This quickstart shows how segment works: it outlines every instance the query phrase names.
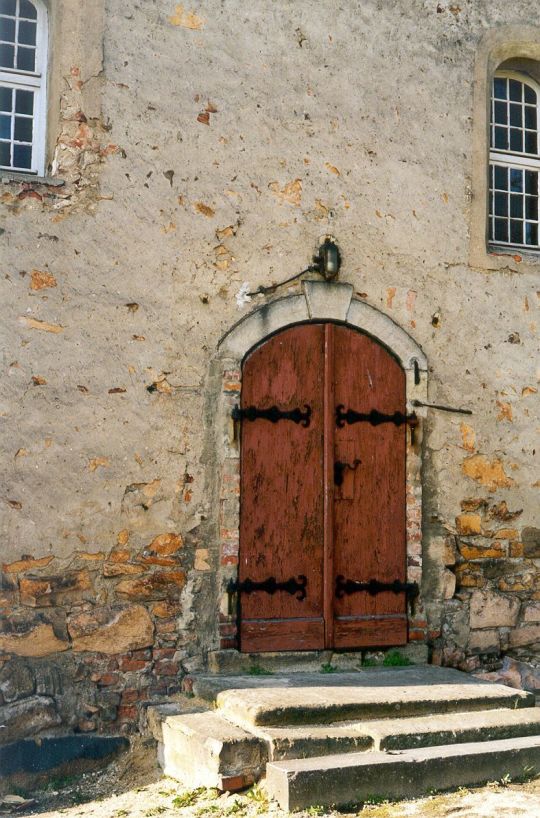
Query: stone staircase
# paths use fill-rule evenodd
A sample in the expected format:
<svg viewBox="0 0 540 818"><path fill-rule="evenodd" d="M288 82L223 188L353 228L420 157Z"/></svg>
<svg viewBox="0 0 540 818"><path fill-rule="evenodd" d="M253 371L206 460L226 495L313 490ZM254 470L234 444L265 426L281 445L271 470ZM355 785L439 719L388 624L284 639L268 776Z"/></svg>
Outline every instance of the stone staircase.
<svg viewBox="0 0 540 818"><path fill-rule="evenodd" d="M363 670L327 674L302 672L267 676L229 676L203 675L193 677L193 697L148 708L147 724L158 742L159 759L165 773L191 787L206 786L234 792L266 776L267 791L286 810L297 810L316 804L325 806L356 803L375 797L395 799L420 795L426 792L510 777L518 777L540 771L540 712L531 693L484 681L455 670L426 666Z"/></svg>

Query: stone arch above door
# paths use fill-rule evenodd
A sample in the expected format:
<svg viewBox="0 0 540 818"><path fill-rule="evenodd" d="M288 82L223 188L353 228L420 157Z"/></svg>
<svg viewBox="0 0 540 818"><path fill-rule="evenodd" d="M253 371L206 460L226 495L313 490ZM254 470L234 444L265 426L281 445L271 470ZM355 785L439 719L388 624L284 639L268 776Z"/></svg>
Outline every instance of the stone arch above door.
<svg viewBox="0 0 540 818"><path fill-rule="evenodd" d="M337 322L371 336L390 351L405 372L406 382L407 411L416 413L419 423L407 440L406 495L407 562L407 582L422 582L422 494L421 467L422 430L426 409L414 405L413 401L425 402L427 398L427 360L421 348L411 336L388 316L363 301L353 298L353 288L350 284L318 281L303 281L301 293L274 300L255 309L235 324L221 339L212 365L210 405L212 421L208 425L213 455L211 473L208 478L213 491L217 540L211 544L218 570L216 617L219 622L214 645L223 649L237 648L237 621L233 602L227 592L227 586L238 578L240 495L239 427L232 419L233 407L240 403L243 359L249 352L271 336L290 326L313 322ZM408 613L409 641L425 642L427 638L425 617L421 596Z"/></svg>
<svg viewBox="0 0 540 818"><path fill-rule="evenodd" d="M381 343L391 351L407 374L407 398L409 402L414 399L423 401L427 400L427 359L422 349L410 335L387 315L363 301L353 298L353 288L351 284L317 281L304 281L302 285L303 293L278 299L255 309L240 320L223 336L218 347L218 357L240 363L248 352L259 343L281 329L294 324L312 321L335 321L344 323L369 335ZM424 415L420 408L416 414Z"/></svg>

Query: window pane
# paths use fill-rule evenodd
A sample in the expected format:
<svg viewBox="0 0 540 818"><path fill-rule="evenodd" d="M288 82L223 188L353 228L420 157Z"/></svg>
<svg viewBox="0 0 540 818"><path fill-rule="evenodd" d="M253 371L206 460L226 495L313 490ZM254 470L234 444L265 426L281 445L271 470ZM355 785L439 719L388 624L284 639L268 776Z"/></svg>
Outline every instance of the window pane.
<svg viewBox="0 0 540 818"><path fill-rule="evenodd" d="M11 165L10 143L4 143L0 142L0 165L10 167Z"/></svg>
<svg viewBox="0 0 540 818"><path fill-rule="evenodd" d="M5 139L11 139L11 116L0 115L0 138Z"/></svg>
<svg viewBox="0 0 540 818"><path fill-rule="evenodd" d="M33 120L30 118L15 117L14 139L23 142L32 142L32 124Z"/></svg>
<svg viewBox="0 0 540 818"><path fill-rule="evenodd" d="M508 132L506 128L500 127L495 127L495 142L494 147L499 149L508 150Z"/></svg>
<svg viewBox="0 0 540 818"><path fill-rule="evenodd" d="M524 84L524 90L525 102L535 104L537 100L537 96L534 90L528 85Z"/></svg>
<svg viewBox="0 0 540 818"><path fill-rule="evenodd" d="M0 0L0 14L3 14L15 16L16 12L16 0Z"/></svg>
<svg viewBox="0 0 540 818"><path fill-rule="evenodd" d="M514 192L523 192L523 173L520 169L510 168L510 189Z"/></svg>
<svg viewBox="0 0 540 818"><path fill-rule="evenodd" d="M0 40L11 42L15 43L15 20L10 19L6 18L0 18Z"/></svg>
<svg viewBox="0 0 540 818"><path fill-rule="evenodd" d="M525 106L525 127L527 128L536 129L537 125L537 112L535 107Z"/></svg>
<svg viewBox="0 0 540 818"><path fill-rule="evenodd" d="M26 18L33 19L37 19L37 12L35 6L28 0L20 0L20 16Z"/></svg>
<svg viewBox="0 0 540 818"><path fill-rule="evenodd" d="M0 44L0 67L9 68L14 68L14 47L10 45Z"/></svg>
<svg viewBox="0 0 540 818"><path fill-rule="evenodd" d="M523 134L521 130L512 128L510 130L510 150L517 152L523 152Z"/></svg>
<svg viewBox="0 0 540 818"><path fill-rule="evenodd" d="M538 175L536 171L525 171L525 179L526 193L536 195L538 195Z"/></svg>
<svg viewBox="0 0 540 818"><path fill-rule="evenodd" d="M17 54L17 67L19 70L30 71L35 71L35 49L29 48L19 47Z"/></svg>
<svg viewBox="0 0 540 818"><path fill-rule="evenodd" d="M0 87L0 111L7 111L11 112L12 108L12 88Z"/></svg>
<svg viewBox="0 0 540 818"><path fill-rule="evenodd" d="M511 195L510 200L510 215L515 218L523 218L523 197L520 195Z"/></svg>
<svg viewBox="0 0 540 818"><path fill-rule="evenodd" d="M504 219L495 219L494 239L497 241L508 241L508 222Z"/></svg>
<svg viewBox="0 0 540 818"><path fill-rule="evenodd" d="M508 197L506 193L495 193L495 215L500 216L508 216Z"/></svg>
<svg viewBox="0 0 540 818"><path fill-rule="evenodd" d="M501 190L508 190L508 169L504 167L499 166L495 165L495 188Z"/></svg>
<svg viewBox="0 0 540 818"><path fill-rule="evenodd" d="M537 197L528 196L526 197L525 214L527 219L538 220L538 201Z"/></svg>
<svg viewBox="0 0 540 818"><path fill-rule="evenodd" d="M507 99L507 82L505 78L494 78L493 85L494 93L494 97L498 99Z"/></svg>
<svg viewBox="0 0 540 818"><path fill-rule="evenodd" d="M510 104L510 124L517 127L523 127L522 118L522 106L514 103L515 104Z"/></svg>
<svg viewBox="0 0 540 818"><path fill-rule="evenodd" d="M34 93L31 91L16 90L16 100L15 109L16 113L32 115L33 113L33 101Z"/></svg>
<svg viewBox="0 0 540 818"><path fill-rule="evenodd" d="M526 223L525 230L525 234L526 238L525 240L526 244L533 245L538 245L538 228L536 224Z"/></svg>
<svg viewBox="0 0 540 818"><path fill-rule="evenodd" d="M507 124L507 104L504 102L497 102L497 100L494 104L494 122L498 124Z"/></svg>
<svg viewBox="0 0 540 818"><path fill-rule="evenodd" d="M19 24L19 29L18 42L29 45L36 45L36 24L32 22L22 21Z"/></svg>
<svg viewBox="0 0 540 818"><path fill-rule="evenodd" d="M509 82L509 95L511 100L518 101L522 101L522 93L523 83L511 79Z"/></svg>
<svg viewBox="0 0 540 818"><path fill-rule="evenodd" d="M13 145L13 165L20 168L31 169L31 147L29 146Z"/></svg>
<svg viewBox="0 0 540 818"><path fill-rule="evenodd" d="M536 131L525 131L525 153L536 154L537 152L537 135Z"/></svg>
<svg viewBox="0 0 540 818"><path fill-rule="evenodd" d="M523 243L523 223L520 221L510 220L510 241L513 243L519 244Z"/></svg>

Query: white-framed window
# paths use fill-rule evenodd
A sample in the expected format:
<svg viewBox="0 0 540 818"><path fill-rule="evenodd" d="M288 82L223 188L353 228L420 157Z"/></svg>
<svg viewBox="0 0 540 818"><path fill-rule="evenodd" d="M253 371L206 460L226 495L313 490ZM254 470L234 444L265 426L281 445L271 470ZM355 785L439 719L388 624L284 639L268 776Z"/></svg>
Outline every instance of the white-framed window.
<svg viewBox="0 0 540 818"><path fill-rule="evenodd" d="M531 78L524 74L511 71L495 72L492 84L490 136L489 197L489 242L493 245L539 250L539 182L540 162L538 133L539 121L540 86Z"/></svg>
<svg viewBox="0 0 540 818"><path fill-rule="evenodd" d="M0 169L5 170L44 175L45 169L47 53L48 37L47 10L43 0L0 0Z"/></svg>

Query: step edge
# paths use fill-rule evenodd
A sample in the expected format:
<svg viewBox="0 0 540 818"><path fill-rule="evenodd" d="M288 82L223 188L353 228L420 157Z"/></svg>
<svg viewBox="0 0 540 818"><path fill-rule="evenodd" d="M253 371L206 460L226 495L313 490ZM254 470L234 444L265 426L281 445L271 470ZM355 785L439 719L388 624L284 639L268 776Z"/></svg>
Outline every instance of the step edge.
<svg viewBox="0 0 540 818"><path fill-rule="evenodd" d="M267 762L267 770L270 765L277 770L292 774L316 771L324 766L328 767L328 761L333 761L335 767L364 767L379 764L383 766L400 761L407 765L425 761L435 760L434 752L440 753L446 758L481 755L496 752L510 752L523 749L540 749L540 736L533 736L480 742L473 742L456 745L442 745L426 748L425 747L388 752L376 751L369 753L336 754L332 756L322 756L303 759L291 759L280 761ZM318 761L320 766L315 766Z"/></svg>

